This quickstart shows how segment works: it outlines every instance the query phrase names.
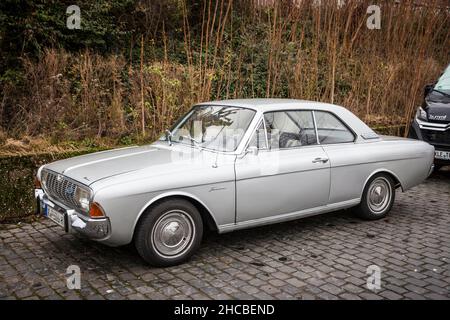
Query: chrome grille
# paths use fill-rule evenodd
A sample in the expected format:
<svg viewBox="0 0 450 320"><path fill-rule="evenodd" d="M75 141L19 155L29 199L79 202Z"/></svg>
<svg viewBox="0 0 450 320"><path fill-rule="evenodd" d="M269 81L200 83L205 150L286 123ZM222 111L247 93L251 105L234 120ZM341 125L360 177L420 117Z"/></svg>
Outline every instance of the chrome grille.
<svg viewBox="0 0 450 320"><path fill-rule="evenodd" d="M72 208L76 208L79 207L77 202L75 200L75 196L76 184L72 182L66 178L62 175L58 174L48 171L46 171L47 176L44 182L44 187L49 196L62 203Z"/></svg>

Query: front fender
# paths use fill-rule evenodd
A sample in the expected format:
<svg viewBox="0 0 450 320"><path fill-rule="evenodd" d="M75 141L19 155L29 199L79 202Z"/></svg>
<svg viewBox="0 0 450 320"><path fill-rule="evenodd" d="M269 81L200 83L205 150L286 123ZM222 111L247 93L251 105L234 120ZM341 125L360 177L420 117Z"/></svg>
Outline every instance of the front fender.
<svg viewBox="0 0 450 320"><path fill-rule="evenodd" d="M235 185L234 180L226 181L177 189L138 193L132 193L121 191L116 188L97 192L95 196L95 201L101 205L111 222L111 226L112 232L110 238L101 242L108 245L115 246L128 244L132 241L136 225L146 209L157 201L169 197L179 196L193 200L202 206L209 214L216 227L235 222ZM123 185L120 189L126 189Z"/></svg>
<svg viewBox="0 0 450 320"><path fill-rule="evenodd" d="M201 205L206 210L210 217L213 221L216 227L218 227L218 224L210 208L202 201L195 195L189 192L183 191L167 191L169 192L164 192L154 197L144 205L141 209L134 222L133 227L133 235L134 233L138 222L147 209L157 202L161 200L176 197L182 197L189 200L193 200Z"/></svg>

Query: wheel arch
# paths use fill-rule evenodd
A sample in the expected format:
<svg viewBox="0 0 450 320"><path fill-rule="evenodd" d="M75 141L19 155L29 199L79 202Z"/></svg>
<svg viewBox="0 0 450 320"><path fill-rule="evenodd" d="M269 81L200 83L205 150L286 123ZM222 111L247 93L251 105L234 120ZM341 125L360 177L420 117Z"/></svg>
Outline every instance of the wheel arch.
<svg viewBox="0 0 450 320"><path fill-rule="evenodd" d="M204 227L208 230L214 231L218 231L218 227L217 223L212 214L210 210L203 202L193 195L185 192L169 192L157 196L153 198L148 202L144 206L139 213L134 223L133 228L133 239L136 232L136 227L138 226L139 222L145 213L150 210L155 206L160 203L172 199L183 199L189 202L196 207L200 214L204 223Z"/></svg>
<svg viewBox="0 0 450 320"><path fill-rule="evenodd" d="M401 188L403 192L404 189L402 183L398 176L395 173L388 169L382 168L380 169L378 169L371 173L365 181L362 188L361 193L360 199L362 199L363 194L364 190L366 187L368 182L376 175L382 173L386 174L391 177L394 181L394 189Z"/></svg>

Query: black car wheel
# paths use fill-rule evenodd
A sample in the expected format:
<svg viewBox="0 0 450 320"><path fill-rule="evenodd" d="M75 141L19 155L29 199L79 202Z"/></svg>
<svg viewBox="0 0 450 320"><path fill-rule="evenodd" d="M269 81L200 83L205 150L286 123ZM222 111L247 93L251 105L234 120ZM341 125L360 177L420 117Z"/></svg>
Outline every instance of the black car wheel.
<svg viewBox="0 0 450 320"><path fill-rule="evenodd" d="M135 238L135 245L142 258L151 265L161 267L177 265L189 259L200 245L203 233L203 224L201 216L196 207L186 200L180 199L172 199L160 203L153 207L144 214L137 227Z"/></svg>
<svg viewBox="0 0 450 320"><path fill-rule="evenodd" d="M360 217L367 220L376 220L385 217L391 209L395 199L395 185L393 179L387 174L381 173L374 176L369 180L364 189L361 202L355 209L355 213Z"/></svg>

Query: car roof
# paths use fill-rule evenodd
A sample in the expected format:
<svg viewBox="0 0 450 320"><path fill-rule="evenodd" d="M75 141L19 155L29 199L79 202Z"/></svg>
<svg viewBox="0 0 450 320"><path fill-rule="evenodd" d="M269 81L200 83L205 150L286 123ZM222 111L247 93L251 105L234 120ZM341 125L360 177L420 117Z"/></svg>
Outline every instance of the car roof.
<svg viewBox="0 0 450 320"><path fill-rule="evenodd" d="M351 128L357 136L363 135L372 136L377 136L376 133L355 115L347 109L337 105L326 103L305 100L287 99L264 98L262 99L235 99L204 102L196 105L206 105L229 106L239 107L252 109L259 113L281 110L296 110L300 109L331 112Z"/></svg>
<svg viewBox="0 0 450 320"><path fill-rule="evenodd" d="M343 108L339 106L326 103L305 100L293 99L267 98L256 98L254 99L237 99L221 100L198 103L197 105L212 105L229 106L249 108L254 110L263 112L268 111L283 109L296 109L300 108L320 110L330 110L337 108Z"/></svg>

